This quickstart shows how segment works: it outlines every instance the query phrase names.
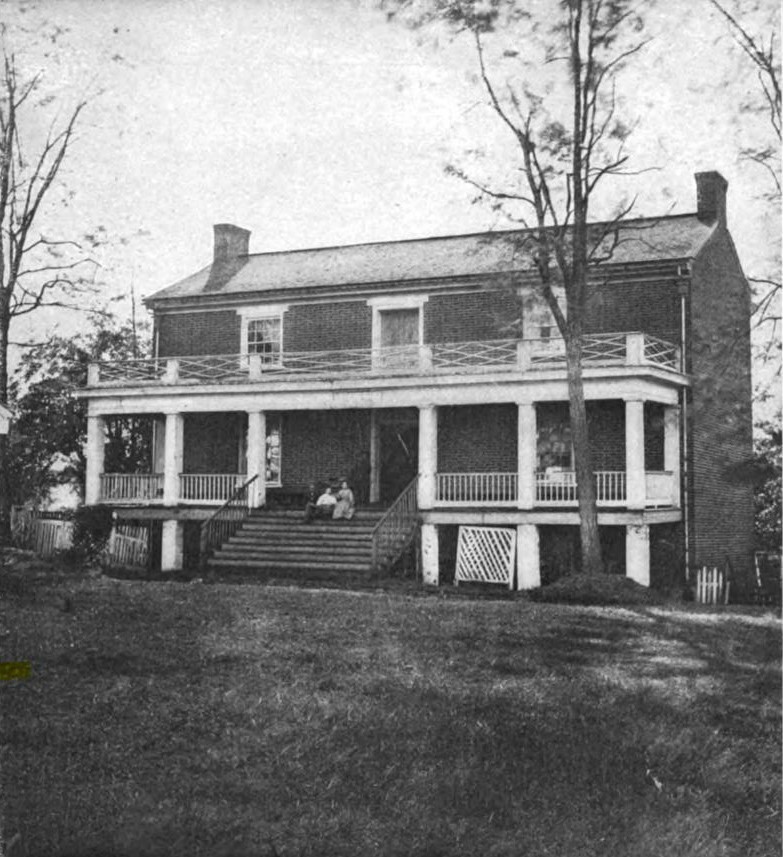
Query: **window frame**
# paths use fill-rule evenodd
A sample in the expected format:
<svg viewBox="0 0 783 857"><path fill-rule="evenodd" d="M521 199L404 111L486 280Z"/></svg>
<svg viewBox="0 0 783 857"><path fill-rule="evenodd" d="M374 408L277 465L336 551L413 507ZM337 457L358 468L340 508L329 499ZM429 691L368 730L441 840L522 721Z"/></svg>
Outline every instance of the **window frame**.
<svg viewBox="0 0 783 857"><path fill-rule="evenodd" d="M424 306L428 301L428 295L418 294L387 296L368 299L366 304L372 309L372 323L371 346L373 355L380 354L381 350L382 315L383 311L404 310L418 310L418 341L416 345L420 348L424 343Z"/></svg>
<svg viewBox="0 0 783 857"><path fill-rule="evenodd" d="M264 359L267 355L262 352L252 352L252 355L259 355L262 359L262 365L271 366L279 366L283 363L285 329L284 316L288 309L288 305L276 304L262 306L248 307L237 309L237 313L241 318L240 353L244 357L252 356L249 350L250 338L250 325L254 322L277 320L279 325L279 349L276 355L272 352L275 359Z"/></svg>

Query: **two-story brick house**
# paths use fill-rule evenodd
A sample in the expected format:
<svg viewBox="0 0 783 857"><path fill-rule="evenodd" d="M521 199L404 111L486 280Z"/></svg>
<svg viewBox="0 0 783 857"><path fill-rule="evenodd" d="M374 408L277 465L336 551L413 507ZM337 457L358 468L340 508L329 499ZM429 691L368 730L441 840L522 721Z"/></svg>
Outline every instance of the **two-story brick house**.
<svg viewBox="0 0 783 857"><path fill-rule="evenodd" d="M579 523L563 351L552 320L537 292L523 230L283 252L249 254L249 231L225 224L216 226L212 263L146 300L154 316L154 358L93 366L85 395L89 401L86 503L112 503L123 516L162 520L162 567L172 569L182 564L183 534L189 521L202 519L254 474L248 502L255 509L269 508L275 495L345 474L363 505L378 511L364 537L378 539L390 508L406 510L405 528L419 528L424 581L433 583L448 577L456 528L464 523L516 531L516 586L527 589L576 560L571 544ZM592 271L596 296L587 311L584 374L602 539L611 566L646 585L661 569L706 564L745 569L752 558L752 498L750 488L731 478L732 467L751 454L751 421L748 288L726 225L726 181L716 172L698 173L696 213L628 221L608 237L612 255ZM128 414L149 416L156 428L155 461L146 474L103 473L104 421ZM291 519L287 563L296 566L296 543L304 537ZM274 560L248 551L235 564L260 568Z"/></svg>

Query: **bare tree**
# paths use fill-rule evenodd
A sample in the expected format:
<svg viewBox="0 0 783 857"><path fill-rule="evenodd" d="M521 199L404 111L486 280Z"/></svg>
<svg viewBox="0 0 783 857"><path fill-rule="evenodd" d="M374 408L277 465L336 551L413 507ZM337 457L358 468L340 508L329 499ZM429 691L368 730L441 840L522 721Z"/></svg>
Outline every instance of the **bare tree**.
<svg viewBox="0 0 783 857"><path fill-rule="evenodd" d="M86 102L79 102L64 120L52 126L34 154L28 150L26 135L25 112L41 106L35 103L41 81L40 73L24 80L19 76L13 55L4 54L0 87L0 404L8 401L10 331L14 320L48 306L72 307L75 294L88 286L78 272L88 259L82 254L80 245L72 240L56 240L46 237L41 230L49 202L55 197L55 183L74 140L75 129ZM7 437L0 437L0 544L7 540L9 533L10 494L7 483Z"/></svg>
<svg viewBox="0 0 783 857"><path fill-rule="evenodd" d="M763 169L769 181L768 190L762 194L762 198L779 210L781 203L781 95L779 58L776 54L775 41L779 24L774 14L769 23L769 32L767 36L753 34L725 5L717 0L708 0L723 17L727 23L734 39L754 68L759 82L758 99L744 108L767 116L772 136L766 145L745 147L740 152L740 156L755 163ZM769 355L775 345L781 319L781 281L778 273L763 277L757 276L748 277L755 291L754 313L757 327L769 328L765 350Z"/></svg>
<svg viewBox="0 0 783 857"><path fill-rule="evenodd" d="M518 182L497 188L487 181L477 181L463 169L451 170L478 190L480 197L500 206L511 204L526 213L517 219L527 228L520 239L519 254L532 261L538 290L552 314L565 345L571 431L579 500L582 570L591 574L603 571L597 521L596 494L582 373L586 311L592 296L591 268L610 257L619 238L621 225L634 203L620 205L612 219L599 225L589 225L590 204L600 183L613 176L627 175L624 145L631 130L619 119L616 83L618 72L642 47L642 22L630 0L557 0L538 8L507 0L433 0L426 19L440 18L469 33L476 47L480 77L494 114L511 134L517 155L512 166ZM502 60L524 58L532 43L543 47L544 62L561 70L561 91L542 95L533 93L523 65L517 82L495 82L487 64L487 44L527 23L527 36L500 53ZM560 95L567 106L562 122L550 107ZM395 5L410 8L404 1Z"/></svg>

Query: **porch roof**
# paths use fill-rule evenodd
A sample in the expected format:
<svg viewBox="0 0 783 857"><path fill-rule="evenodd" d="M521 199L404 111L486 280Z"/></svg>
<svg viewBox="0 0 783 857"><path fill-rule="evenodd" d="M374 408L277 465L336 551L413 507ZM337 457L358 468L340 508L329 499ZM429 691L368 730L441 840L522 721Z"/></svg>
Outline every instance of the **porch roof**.
<svg viewBox="0 0 783 857"><path fill-rule="evenodd" d="M254 254L238 258L236 264L226 267L216 283L212 264L147 298L146 302L151 306L171 300L228 295L236 296L320 287L351 286L501 274L515 272L532 272L530 249L533 245L532 232L528 230L508 230L473 234ZM654 262L692 259L714 231L716 225L702 223L694 213L624 221L619 227L607 230L607 224L593 224L591 229L608 231L603 243L612 258L602 268Z"/></svg>

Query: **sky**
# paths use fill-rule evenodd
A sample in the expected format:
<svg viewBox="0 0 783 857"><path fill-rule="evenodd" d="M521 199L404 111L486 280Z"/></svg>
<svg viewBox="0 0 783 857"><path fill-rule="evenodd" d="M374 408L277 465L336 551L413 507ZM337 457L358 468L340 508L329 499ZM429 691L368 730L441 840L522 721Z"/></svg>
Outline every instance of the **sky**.
<svg viewBox="0 0 783 857"><path fill-rule="evenodd" d="M138 301L210 262L213 223L231 222L251 230L251 252L465 233L512 225L500 214L473 202L473 190L444 171L447 164L475 166L478 151L494 164L510 154L508 133L492 114L478 81L475 52L468 40L437 28L415 30L389 20L374 0L68 0L0 0L0 15L7 26L5 41L23 73L43 73L42 91L52 99L25 120L31 146L82 97L88 101L45 222L48 236L100 235L104 243L93 251L101 293L127 313L131 291ZM738 116L737 105L756 96L758 83L723 21L706 0L648 0L643 4L651 40L622 80L620 103L635 126L628 147L634 169L655 168L625 180L596 201L595 215L609 212L619 199L635 195L637 216L695 210L694 171L717 168L729 180L729 224L747 272L768 270L779 250L780 221L757 199L767 186L763 170L740 159L741 146L767 134L764 117ZM29 341L84 326L77 313L38 313L11 333L16 341ZM778 9L775 0L766 0L746 22L759 28ZM501 84L507 67L499 63L492 70ZM543 8L553 0L530 0Z"/></svg>

